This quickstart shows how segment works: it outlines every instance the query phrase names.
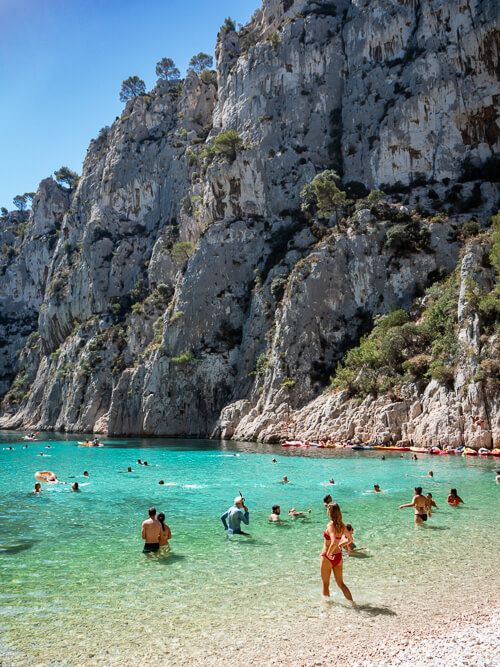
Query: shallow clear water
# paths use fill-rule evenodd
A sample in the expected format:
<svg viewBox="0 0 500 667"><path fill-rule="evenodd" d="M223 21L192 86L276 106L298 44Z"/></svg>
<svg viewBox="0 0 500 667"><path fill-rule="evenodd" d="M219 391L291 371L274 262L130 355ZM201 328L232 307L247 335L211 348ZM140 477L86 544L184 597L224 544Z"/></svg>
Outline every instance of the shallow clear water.
<svg viewBox="0 0 500 667"><path fill-rule="evenodd" d="M321 498L329 491L342 507L345 521L354 524L356 545L367 548L367 558L345 558L344 576L357 601L385 606L396 613L411 600L417 608L480 593L483 584L498 582L498 499L500 487L495 484L493 470L500 468L500 460L421 456L413 463L409 455L370 453L283 450L264 446L180 440L109 440L105 448L77 448L75 439L56 440L53 434L23 450L19 435L3 433L0 437L0 627L3 637L0 651L14 664L71 664L94 661L109 665L126 648L129 664L139 661L146 636L159 645L202 654L223 642L236 617L251 618L253 635L279 619L283 626L297 618L316 618L320 615L318 561L326 521ZM150 504L165 512L173 534L171 553L162 557L143 555L140 528ZM251 512L251 538L227 537L218 518L241 490ZM410 501L416 483L433 493L439 509L425 528L414 529L412 509L398 511L398 504ZM35 470L53 469L61 480L80 482L81 494L70 493L69 486L44 484L41 496L32 495ZM281 527L267 523L272 504L279 502L285 519L289 507L313 510L307 519L290 521ZM445 504L450 486L456 486L466 505L455 510ZM147 459L149 467L137 466L136 458ZM385 493L368 492L378 482ZM284 473L292 482L287 486L279 482ZM337 481L334 487L326 485L331 476ZM426 477L429 468L434 471L434 480Z"/></svg>

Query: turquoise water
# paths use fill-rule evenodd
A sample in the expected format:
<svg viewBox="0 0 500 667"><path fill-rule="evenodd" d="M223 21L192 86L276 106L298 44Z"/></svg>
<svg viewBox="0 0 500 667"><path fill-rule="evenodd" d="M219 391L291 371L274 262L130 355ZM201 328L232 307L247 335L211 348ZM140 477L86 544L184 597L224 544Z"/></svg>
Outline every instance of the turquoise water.
<svg viewBox="0 0 500 667"><path fill-rule="evenodd" d="M0 584L2 642L0 648L9 664L131 664L140 664L145 633L155 647L171 646L196 657L222 641L236 614L251 617L253 631L265 628L277 618L285 625L297 618L316 618L321 612L318 560L326 521L321 498L329 491L341 505L345 521L354 524L356 545L367 548L367 558L345 558L345 578L358 602L385 605L396 613L412 598L415 607L442 603L445 594L451 603L479 593L497 577L500 536L498 525L498 487L492 471L500 467L500 461L461 457L421 457L413 463L409 455L369 453L285 450L263 446L204 441L108 440L105 448L78 448L75 439L56 439L53 434L23 450L19 435L4 434L0 436ZM143 556L139 529L150 504L165 512L173 535L170 553L160 556ZM227 538L218 518L240 491L245 495L251 514L250 538ZM399 504L410 501L416 483L432 492L439 508L425 529L414 529L412 509L398 510ZM53 470L61 480L80 482L81 494L71 493L68 486L44 484L41 496L32 495L35 470ZM281 527L267 523L272 504L279 503L285 519L289 507L313 510L306 520L289 521ZM455 510L445 504L449 487L455 486L467 505ZM368 492L378 482L385 493ZM148 461L149 467L135 465L137 457ZM464 563L472 570L470 577L462 575ZM287 486L279 482L285 473L292 482ZM447 579L442 576L444 562L451 573ZM127 661L118 655L127 646ZM335 478L336 486L328 486L329 477ZM435 479L425 477L431 468Z"/></svg>

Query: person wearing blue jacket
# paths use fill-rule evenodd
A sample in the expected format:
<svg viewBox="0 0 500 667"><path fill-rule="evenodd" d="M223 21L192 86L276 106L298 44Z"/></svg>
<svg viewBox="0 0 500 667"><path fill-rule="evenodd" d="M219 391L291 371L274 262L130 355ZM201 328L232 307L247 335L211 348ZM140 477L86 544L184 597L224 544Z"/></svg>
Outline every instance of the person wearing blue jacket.
<svg viewBox="0 0 500 667"><path fill-rule="evenodd" d="M241 522L249 526L249 510L244 504L244 498L238 495L234 500L234 504L220 517L226 531L230 534L236 534L249 535L241 530Z"/></svg>

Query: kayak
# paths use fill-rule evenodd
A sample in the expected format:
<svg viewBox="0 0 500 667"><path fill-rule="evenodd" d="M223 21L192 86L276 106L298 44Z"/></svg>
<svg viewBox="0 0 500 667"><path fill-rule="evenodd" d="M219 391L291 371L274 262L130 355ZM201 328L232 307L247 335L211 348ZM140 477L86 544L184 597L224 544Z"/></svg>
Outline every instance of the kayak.
<svg viewBox="0 0 500 667"><path fill-rule="evenodd" d="M490 454L493 456L500 456L500 448L495 448L491 450Z"/></svg>
<svg viewBox="0 0 500 667"><path fill-rule="evenodd" d="M419 453L429 453L429 451L427 448L419 447L410 447L410 451L412 452Z"/></svg>
<svg viewBox="0 0 500 667"><path fill-rule="evenodd" d="M371 446L356 445L353 445L351 448L351 449L359 451L364 450L371 450L375 448Z"/></svg>
<svg viewBox="0 0 500 667"><path fill-rule="evenodd" d="M408 447L387 446L374 446L370 449L373 449L381 451L410 451L410 448Z"/></svg>
<svg viewBox="0 0 500 667"><path fill-rule="evenodd" d="M79 441L78 444L78 446L83 447L103 447L105 446L101 443L95 443L91 442L91 443Z"/></svg>
<svg viewBox="0 0 500 667"><path fill-rule="evenodd" d="M466 447L462 455L465 456L465 455L470 456L477 456L478 454L479 453L475 450L474 450L471 448Z"/></svg>

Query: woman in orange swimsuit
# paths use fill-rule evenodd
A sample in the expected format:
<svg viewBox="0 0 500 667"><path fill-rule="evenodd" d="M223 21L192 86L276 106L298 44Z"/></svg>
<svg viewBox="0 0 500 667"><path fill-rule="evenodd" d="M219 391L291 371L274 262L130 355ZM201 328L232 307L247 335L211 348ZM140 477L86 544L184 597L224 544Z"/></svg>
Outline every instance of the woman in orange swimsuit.
<svg viewBox="0 0 500 667"><path fill-rule="evenodd" d="M346 599L350 601L353 606L355 606L350 590L345 584L343 580L342 546L351 541L351 537L348 533L342 519L342 514L339 505L335 503L327 505L327 514L329 518L329 522L323 534L324 540L323 550L321 554L321 564L320 569L322 581L322 585L323 597L330 598L330 581L332 570L334 575L336 583L341 590Z"/></svg>

